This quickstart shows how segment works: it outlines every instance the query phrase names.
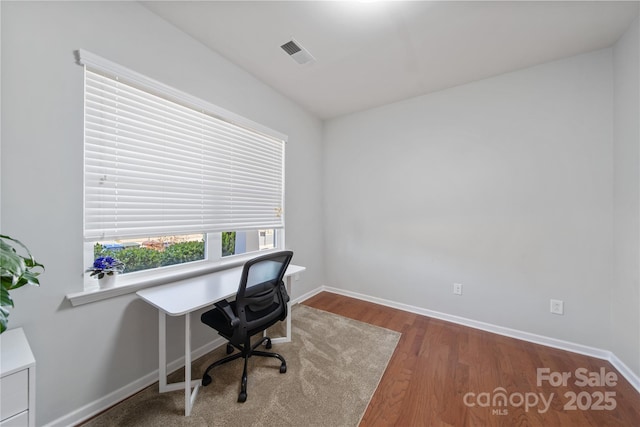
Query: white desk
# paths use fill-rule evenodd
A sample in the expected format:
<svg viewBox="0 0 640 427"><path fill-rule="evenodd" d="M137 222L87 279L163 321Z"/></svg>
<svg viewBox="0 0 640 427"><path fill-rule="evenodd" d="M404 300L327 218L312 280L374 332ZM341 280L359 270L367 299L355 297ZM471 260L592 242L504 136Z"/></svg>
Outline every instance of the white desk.
<svg viewBox="0 0 640 427"><path fill-rule="evenodd" d="M203 308L208 307L221 300L235 296L240 280L243 267L238 267L138 291L137 295L145 301L158 309L159 317L159 386L160 392L174 391L184 387L185 395L185 416L189 416L200 386L201 380L191 380L191 340L190 313ZM167 384L166 337L166 315L185 317L185 382ZM288 294L291 292L291 283L294 275L305 270L305 267L290 264L284 276ZM286 336L272 339L273 343L291 341L291 303L289 303L289 315L286 319Z"/></svg>

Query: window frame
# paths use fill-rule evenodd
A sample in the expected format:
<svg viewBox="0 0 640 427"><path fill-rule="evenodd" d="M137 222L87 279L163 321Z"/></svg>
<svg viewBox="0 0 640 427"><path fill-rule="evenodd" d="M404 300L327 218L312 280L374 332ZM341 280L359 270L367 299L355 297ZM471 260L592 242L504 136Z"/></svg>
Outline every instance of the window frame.
<svg viewBox="0 0 640 427"><path fill-rule="evenodd" d="M274 228L276 234L275 248L222 257L221 242L221 232L201 230L206 236L205 259L191 262L129 273L119 276L117 287L105 290L98 290L97 280L85 272L83 282L83 292L70 295L72 302L82 303L103 298L94 296L84 299L86 293L96 293L108 296L132 292L145 287L152 286L237 266L256 255L285 249L285 218L282 212L281 228ZM105 59L81 49L76 52L77 62L85 68L121 77L154 94L189 107L202 110L223 120L282 141L282 211L284 213L285 185L285 175L284 171L287 136L222 108L176 89ZM83 245L83 261L86 266L90 266L94 258L94 245L98 240L86 240ZM251 228L242 231L257 231L266 227L260 227L255 229ZM83 215L83 235L84 233L84 213ZM83 193L85 190L85 183L83 183Z"/></svg>
<svg viewBox="0 0 640 427"><path fill-rule="evenodd" d="M222 243L221 232L206 233L205 246L205 259L186 263L133 272L119 275L117 283L117 288L124 288L131 287L131 292L144 287L163 284L182 279L192 277L242 265L246 261L259 255L275 252L285 249L284 240L285 232L283 228L275 229L275 239L276 243L274 248L231 255L222 257ZM85 292L99 292L98 281L85 272L83 281ZM86 265L90 265L94 258L94 246L96 242L84 242L83 257Z"/></svg>

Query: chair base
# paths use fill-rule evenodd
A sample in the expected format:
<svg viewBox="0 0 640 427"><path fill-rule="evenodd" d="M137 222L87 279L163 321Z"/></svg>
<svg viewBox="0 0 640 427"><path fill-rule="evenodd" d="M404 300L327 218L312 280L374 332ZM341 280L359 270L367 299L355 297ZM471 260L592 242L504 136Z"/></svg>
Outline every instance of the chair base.
<svg viewBox="0 0 640 427"><path fill-rule="evenodd" d="M286 373L287 368L285 359L278 353L256 350L260 345L265 344L265 348L270 349L272 346L270 337L264 337L252 346L248 337L244 346L227 343L226 351L228 356L218 360L207 367L202 378L202 386L208 386L212 381L209 371L214 368L240 358L244 358L244 366L241 381L241 389L237 401L241 403L246 401L247 397L247 369L248 359L252 356L269 357L276 358L281 361L280 373ZM233 354L234 348L238 349L241 352Z"/></svg>

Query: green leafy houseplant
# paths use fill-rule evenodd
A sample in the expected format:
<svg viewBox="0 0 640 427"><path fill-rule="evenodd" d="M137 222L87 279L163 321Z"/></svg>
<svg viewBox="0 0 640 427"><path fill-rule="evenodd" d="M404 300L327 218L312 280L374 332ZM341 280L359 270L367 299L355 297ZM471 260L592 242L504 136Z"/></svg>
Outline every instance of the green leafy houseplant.
<svg viewBox="0 0 640 427"><path fill-rule="evenodd" d="M44 266L36 261L31 254L26 246L19 241L6 235L0 235L0 270L1 276L0 299L0 333L4 332L7 328L9 312L9 307L14 307L14 303L9 292L26 285L32 285L39 286L39 281L37 277L44 271Z"/></svg>

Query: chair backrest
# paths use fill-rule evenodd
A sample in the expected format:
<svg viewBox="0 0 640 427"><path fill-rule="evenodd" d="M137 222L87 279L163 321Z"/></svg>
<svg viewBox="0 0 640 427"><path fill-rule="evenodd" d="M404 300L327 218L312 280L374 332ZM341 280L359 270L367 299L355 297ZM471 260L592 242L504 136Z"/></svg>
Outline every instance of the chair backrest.
<svg viewBox="0 0 640 427"><path fill-rule="evenodd" d="M284 320L287 314L286 309L288 298L283 281L284 275L293 255L293 251L280 251L255 258L246 262L244 266L236 298L236 309L243 335L254 330L268 327L280 320Z"/></svg>

